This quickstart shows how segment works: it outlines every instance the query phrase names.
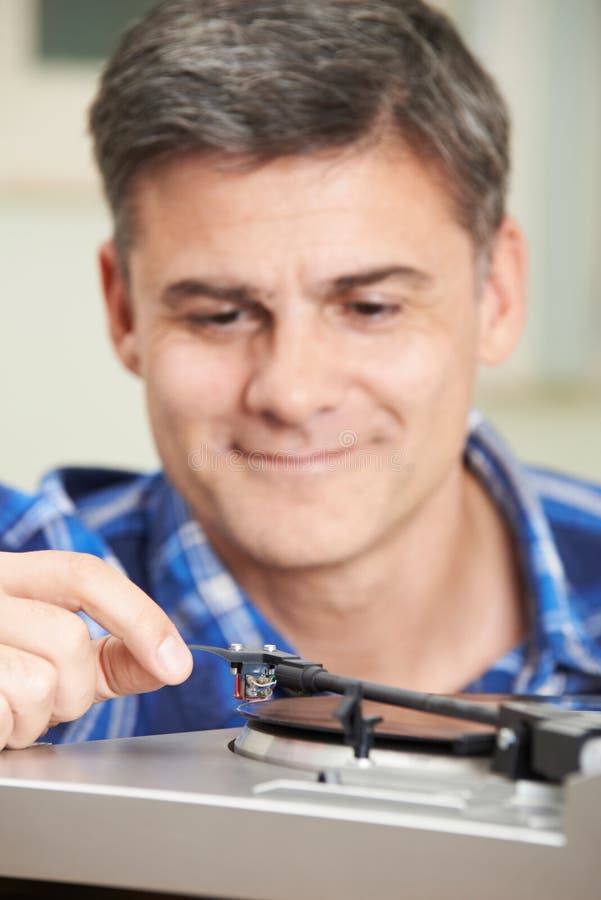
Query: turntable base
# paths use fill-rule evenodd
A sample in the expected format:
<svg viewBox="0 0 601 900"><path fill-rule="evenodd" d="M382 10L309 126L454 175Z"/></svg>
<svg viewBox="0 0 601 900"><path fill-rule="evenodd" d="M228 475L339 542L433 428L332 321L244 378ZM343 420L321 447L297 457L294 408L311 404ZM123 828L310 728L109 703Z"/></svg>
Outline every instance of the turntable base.
<svg viewBox="0 0 601 900"><path fill-rule="evenodd" d="M405 753L399 769L375 765L368 776L349 765L340 776L320 785L312 771L261 762L233 753L228 747L239 732L229 730L52 746L44 745L0 754L0 876L118 887L192 896L293 900L310 897L379 898L505 900L509 897L527 897L532 900L590 900L599 896L601 865L598 848L601 777L572 777L561 788L520 781L516 785L488 772L485 758L456 758L424 753Z"/></svg>

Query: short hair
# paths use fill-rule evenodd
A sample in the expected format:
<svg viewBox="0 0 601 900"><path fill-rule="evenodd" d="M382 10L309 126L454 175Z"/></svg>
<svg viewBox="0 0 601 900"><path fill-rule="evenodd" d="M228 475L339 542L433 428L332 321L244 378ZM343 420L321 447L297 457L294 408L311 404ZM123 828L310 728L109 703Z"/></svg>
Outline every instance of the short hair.
<svg viewBox="0 0 601 900"><path fill-rule="evenodd" d="M116 242L123 263L132 238L129 208L136 177L156 164L192 153L235 164L237 160L260 164L281 157L347 147L378 133L395 136L419 158L436 165L443 176L457 220L472 237L477 250L488 248L503 218L509 166L509 122L506 107L494 82L466 46L449 18L420 0L164 0L125 32L106 68L90 112L90 128L106 195L114 217Z"/></svg>

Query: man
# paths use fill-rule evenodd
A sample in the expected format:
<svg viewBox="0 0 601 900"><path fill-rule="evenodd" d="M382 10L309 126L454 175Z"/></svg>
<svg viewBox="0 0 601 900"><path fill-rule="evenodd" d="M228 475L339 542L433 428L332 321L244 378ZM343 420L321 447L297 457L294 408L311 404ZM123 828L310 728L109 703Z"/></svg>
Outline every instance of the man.
<svg viewBox="0 0 601 900"><path fill-rule="evenodd" d="M52 473L34 498L3 488L0 513L0 746L23 747L50 728L48 739L59 741L228 726L235 722L228 669L213 659L192 660L184 642L274 644L320 661L333 671L418 689L542 692L591 691L601 688L601 648L593 627L601 612L601 570L595 551L601 531L601 496L597 488L519 466L498 436L470 410L477 367L502 362L516 345L522 326L526 256L523 235L504 209L508 164L508 126L503 101L446 18L418 0L168 0L126 34L104 74L90 117L96 152L115 223L114 239L100 249L100 265L112 341L123 364L144 379L149 416L165 471L155 476L73 469Z"/></svg>

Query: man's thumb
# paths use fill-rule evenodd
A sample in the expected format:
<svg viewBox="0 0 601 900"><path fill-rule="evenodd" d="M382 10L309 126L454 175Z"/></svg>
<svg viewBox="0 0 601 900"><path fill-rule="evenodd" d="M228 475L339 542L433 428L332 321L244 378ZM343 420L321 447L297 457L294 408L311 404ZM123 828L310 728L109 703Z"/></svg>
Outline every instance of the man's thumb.
<svg viewBox="0 0 601 900"><path fill-rule="evenodd" d="M192 657L182 640L174 635L169 635L160 646L155 654L156 662L151 671L137 660L121 639L110 634L94 641L97 664L97 684L95 702L129 694L140 693L155 690L166 684L178 684L187 678L192 668Z"/></svg>

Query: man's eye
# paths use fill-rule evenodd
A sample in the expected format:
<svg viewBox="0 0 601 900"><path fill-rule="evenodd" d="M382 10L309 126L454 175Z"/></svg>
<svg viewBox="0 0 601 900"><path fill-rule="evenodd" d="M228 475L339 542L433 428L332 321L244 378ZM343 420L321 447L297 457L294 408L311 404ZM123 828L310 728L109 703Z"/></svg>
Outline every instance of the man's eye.
<svg viewBox="0 0 601 900"><path fill-rule="evenodd" d="M212 328L223 328L241 322L245 316L245 311L238 309L233 309L226 311L204 315L189 315L188 320L193 326Z"/></svg>
<svg viewBox="0 0 601 900"><path fill-rule="evenodd" d="M392 303L361 301L355 301L346 304L346 310L353 316L366 320L380 320L392 317L401 311L401 303Z"/></svg>

